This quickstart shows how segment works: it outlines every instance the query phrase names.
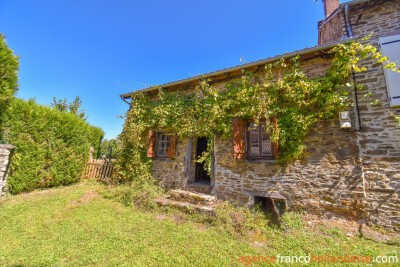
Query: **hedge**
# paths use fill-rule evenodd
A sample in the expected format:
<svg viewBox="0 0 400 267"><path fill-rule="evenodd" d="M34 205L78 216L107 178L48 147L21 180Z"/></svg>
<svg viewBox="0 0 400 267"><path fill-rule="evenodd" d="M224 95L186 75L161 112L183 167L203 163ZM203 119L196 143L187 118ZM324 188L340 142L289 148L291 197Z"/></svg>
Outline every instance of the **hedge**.
<svg viewBox="0 0 400 267"><path fill-rule="evenodd" d="M3 114L3 138L5 142L17 146L13 158L8 182L10 192L14 194L22 192L26 192L38 188L44 188L62 185L67 185L78 181L83 170L89 153L90 146L98 148L104 133L101 129L90 125L83 119L74 114L66 112L62 112L50 107L37 104L34 100L27 101L20 99L13 99L6 114Z"/></svg>

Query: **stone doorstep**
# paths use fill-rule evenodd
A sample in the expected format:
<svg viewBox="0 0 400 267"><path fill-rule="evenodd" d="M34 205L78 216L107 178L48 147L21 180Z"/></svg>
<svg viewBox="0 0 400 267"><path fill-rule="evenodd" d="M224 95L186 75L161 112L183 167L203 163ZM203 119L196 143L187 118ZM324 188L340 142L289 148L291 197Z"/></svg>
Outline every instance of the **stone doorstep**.
<svg viewBox="0 0 400 267"><path fill-rule="evenodd" d="M190 211L192 210L206 214L213 215L214 211L214 208L212 207L195 204L187 202L178 201L170 199L164 196L165 197L160 197L156 199L156 203L161 206L167 206L176 208L181 209L186 211Z"/></svg>
<svg viewBox="0 0 400 267"><path fill-rule="evenodd" d="M210 203L216 200L216 197L211 195L200 193L196 193L184 190L178 189L174 190L169 191L170 199L172 199L178 201L184 200L185 201L196 204L201 203Z"/></svg>

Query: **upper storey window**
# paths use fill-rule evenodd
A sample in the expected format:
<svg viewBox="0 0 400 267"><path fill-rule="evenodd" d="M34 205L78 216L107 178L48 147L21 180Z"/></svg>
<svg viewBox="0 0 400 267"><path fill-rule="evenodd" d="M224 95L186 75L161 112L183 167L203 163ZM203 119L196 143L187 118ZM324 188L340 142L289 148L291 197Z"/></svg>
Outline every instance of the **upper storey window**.
<svg viewBox="0 0 400 267"><path fill-rule="evenodd" d="M390 61L395 62L400 67L400 35L394 35L390 36L384 37L379 38L381 50L383 55L388 57ZM391 107L400 106L400 74L389 70L384 69L385 75L387 88Z"/></svg>

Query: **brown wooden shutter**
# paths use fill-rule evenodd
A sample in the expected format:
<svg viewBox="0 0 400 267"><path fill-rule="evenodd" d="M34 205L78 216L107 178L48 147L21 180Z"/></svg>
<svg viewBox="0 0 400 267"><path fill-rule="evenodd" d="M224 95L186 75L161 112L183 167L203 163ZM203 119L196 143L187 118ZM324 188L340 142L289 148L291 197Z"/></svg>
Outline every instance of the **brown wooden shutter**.
<svg viewBox="0 0 400 267"><path fill-rule="evenodd" d="M151 158L155 157L156 153L155 152L155 141L156 133L151 130L149 130L148 141L147 157Z"/></svg>
<svg viewBox="0 0 400 267"><path fill-rule="evenodd" d="M234 158L237 159L244 159L246 154L245 143L245 138L246 124L244 120L240 118L237 118L233 120L233 131L234 137L233 135L233 140Z"/></svg>
<svg viewBox="0 0 400 267"><path fill-rule="evenodd" d="M279 142L278 140L274 142L273 143L273 155L275 160L279 160ZM274 126L274 131L277 131L278 129L278 120L277 116L274 116L272 120L273 128Z"/></svg>
<svg viewBox="0 0 400 267"><path fill-rule="evenodd" d="M170 146L168 152L168 157L171 158L175 158L176 152L176 146L177 136L175 135L171 135L170 138Z"/></svg>

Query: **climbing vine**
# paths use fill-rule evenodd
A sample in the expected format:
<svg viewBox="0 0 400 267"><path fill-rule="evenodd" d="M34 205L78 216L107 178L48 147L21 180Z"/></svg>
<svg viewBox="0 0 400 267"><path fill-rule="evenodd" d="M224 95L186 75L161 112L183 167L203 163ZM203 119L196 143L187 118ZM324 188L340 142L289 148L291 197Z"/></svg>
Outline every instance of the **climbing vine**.
<svg viewBox="0 0 400 267"><path fill-rule="evenodd" d="M158 88L155 94L148 94L141 92L132 95L131 109L127 114L124 129L121 138L123 149L120 165L121 175L127 179L132 179L136 177L151 177L151 160L146 157L147 135L149 129L160 130L177 134L178 138L206 136L213 141L215 135L223 139L232 138L232 120L238 117L246 119L251 119L258 123L264 119L267 123L266 130L271 136L272 142L279 141L280 160L286 162L300 158L305 148L304 139L317 122L336 116L339 110L348 109L352 102L349 97L349 87L355 86L348 80L352 72L360 72L366 70L360 63L362 59L371 58L388 69L399 72L398 68L385 57L381 55L373 45L356 42L351 42L338 45L325 54L331 58L331 64L322 75L315 77L308 77L302 67L299 55L289 60L282 59L274 63L266 64L263 78L244 70L241 78L228 83L222 88L210 84L210 80L205 79L193 90L180 90L166 93L162 88ZM207 151L198 160L204 162L210 171L211 165L212 144ZM270 121L275 115L278 119L278 127L274 127Z"/></svg>

